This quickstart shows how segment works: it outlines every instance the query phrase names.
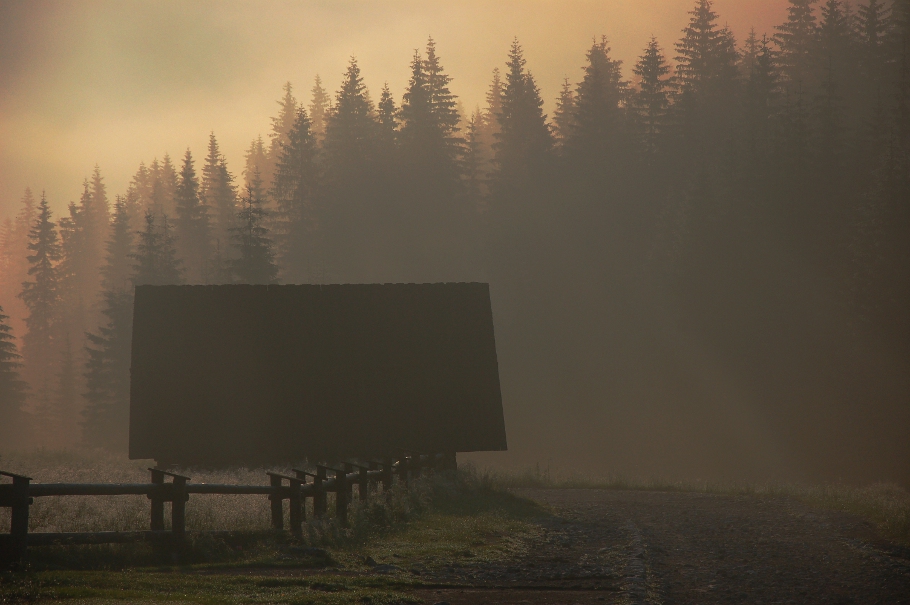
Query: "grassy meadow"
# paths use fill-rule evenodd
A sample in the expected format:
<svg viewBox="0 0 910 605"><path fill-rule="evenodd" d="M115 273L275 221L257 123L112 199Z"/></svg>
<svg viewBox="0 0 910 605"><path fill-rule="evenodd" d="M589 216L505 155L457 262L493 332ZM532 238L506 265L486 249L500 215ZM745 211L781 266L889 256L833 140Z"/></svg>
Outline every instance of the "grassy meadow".
<svg viewBox="0 0 910 605"><path fill-rule="evenodd" d="M475 562L520 558L529 540L541 530L535 520L552 513L511 491L518 488L597 489L680 491L796 498L816 508L854 513L875 523L885 538L910 546L910 493L896 485L880 484L860 488L843 485L814 486L635 480L626 478L552 477L535 472L511 473L465 467L454 477L426 476L412 483L410 491L395 487L382 497L352 504L348 527L342 528L333 517L331 495L327 518L313 523L310 510L302 542L271 530L269 502L265 496L192 495L187 505L187 530L233 530L237 534L213 536L191 533L185 547L177 553L143 544L32 548L24 568L0 574L0 603L65 599L77 602L297 603L328 604L368 603L387 604L416 602L409 593L421 584L420 570L445 566L466 556ZM30 532L147 530L150 504L143 496L36 498L30 512ZM149 461L132 461L100 451L38 451L0 457L0 469L30 475L37 482L147 482ZM179 469L197 483L267 484L266 470L289 471L288 469ZM9 527L9 509L0 509L0 527ZM376 565L389 566L387 574L375 575Z"/></svg>
<svg viewBox="0 0 910 605"><path fill-rule="evenodd" d="M409 491L397 487L363 504L354 498L347 528L340 527L334 516L330 494L329 513L323 521L306 523L302 542L270 530L270 503L265 496L192 495L187 506L187 530L233 530L238 534L216 537L191 533L184 549L176 553L139 544L31 548L25 568L0 574L0 602L70 599L95 603L113 600L139 602L175 601L179 602L401 603L414 602L407 592L421 581L411 570L441 567L470 554L471 560L496 560L521 554L525 538L538 530L532 519L549 513L538 505L497 488L487 476L467 467L454 480L430 475L413 482ZM30 532L148 530L149 501L143 496L99 497L37 497L30 511ZM99 451L35 452L0 457L0 469L27 475L40 482L147 482L149 461L131 461ZM179 469L197 483L267 484L266 469ZM376 565L390 565L387 575L366 575ZM9 527L9 509L0 509L0 524Z"/></svg>

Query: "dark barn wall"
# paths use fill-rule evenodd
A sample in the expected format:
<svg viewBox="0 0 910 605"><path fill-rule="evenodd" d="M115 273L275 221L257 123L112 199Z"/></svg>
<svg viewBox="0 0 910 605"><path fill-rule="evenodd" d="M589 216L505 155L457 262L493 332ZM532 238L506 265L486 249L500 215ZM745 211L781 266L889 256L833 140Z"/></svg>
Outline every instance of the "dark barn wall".
<svg viewBox="0 0 910 605"><path fill-rule="evenodd" d="M182 463L247 464L354 456L382 456L403 449L425 452L505 450L506 442L489 290L486 284L386 284L374 285L234 286L141 286L136 289L132 350L130 457Z"/></svg>

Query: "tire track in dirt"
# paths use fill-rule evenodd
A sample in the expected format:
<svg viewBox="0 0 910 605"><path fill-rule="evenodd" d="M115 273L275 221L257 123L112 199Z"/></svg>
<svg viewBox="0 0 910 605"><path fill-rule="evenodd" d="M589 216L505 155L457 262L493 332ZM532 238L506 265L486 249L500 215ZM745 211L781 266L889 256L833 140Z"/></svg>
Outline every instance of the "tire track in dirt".
<svg viewBox="0 0 910 605"><path fill-rule="evenodd" d="M793 499L687 493L633 492L594 490L521 490L522 494L551 506L558 514L584 527L622 527L627 546L621 599L631 604L685 603L910 603L910 562L906 550L881 540L869 523L851 515L816 511ZM601 538L609 537L609 531L601 531Z"/></svg>

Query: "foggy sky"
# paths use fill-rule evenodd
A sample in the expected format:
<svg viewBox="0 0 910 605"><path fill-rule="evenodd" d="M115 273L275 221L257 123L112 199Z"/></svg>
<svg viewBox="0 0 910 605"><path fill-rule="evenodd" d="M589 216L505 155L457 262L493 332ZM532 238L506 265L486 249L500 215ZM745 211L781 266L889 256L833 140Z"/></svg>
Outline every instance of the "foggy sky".
<svg viewBox="0 0 910 605"><path fill-rule="evenodd" d="M445 69L454 78L451 87L469 111L482 102L493 68L503 66L511 39L518 36L550 112L564 76L576 83L591 39L606 34L626 74L652 34L658 37L669 58L695 0L539 0L377 1L313 0L305 2L145 2L114 0L67 2L0 0L0 217L15 212L25 186L44 190L57 211L81 194L81 181L99 164L111 195L122 193L141 160L147 163L168 151L176 163L188 146L200 161L205 154L209 131L215 131L232 173L240 177L244 151L259 133L266 138L283 82L292 81L297 98L308 102L314 76L320 74L327 90L334 94L350 56L357 56L374 100L387 80L398 102L408 80L411 55L433 35ZM742 41L751 26L769 34L784 19L786 0L717 0L714 7Z"/></svg>

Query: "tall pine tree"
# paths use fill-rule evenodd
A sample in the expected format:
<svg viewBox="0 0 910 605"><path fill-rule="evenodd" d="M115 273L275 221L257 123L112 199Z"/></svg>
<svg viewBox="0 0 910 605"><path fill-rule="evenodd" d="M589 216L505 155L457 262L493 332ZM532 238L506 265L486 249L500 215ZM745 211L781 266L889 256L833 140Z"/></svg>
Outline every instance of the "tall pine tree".
<svg viewBox="0 0 910 605"><path fill-rule="evenodd" d="M323 88L320 76L316 74L314 85L311 91L311 102L308 108L311 121L311 129L317 141L321 143L325 136L326 123L330 106L331 99L327 91Z"/></svg>
<svg viewBox="0 0 910 605"><path fill-rule="evenodd" d="M574 127L573 122L575 107L575 92L570 83L569 78L565 78L563 84L560 95L557 100L553 117L554 135L555 141L562 146L571 135Z"/></svg>
<svg viewBox="0 0 910 605"><path fill-rule="evenodd" d="M247 194L243 200L243 206L237 215L237 226L232 228L233 245L236 253L230 264L235 283L244 284L270 284L277 283L278 270L268 229L263 225L267 212L261 207L261 200L251 184L247 189ZM304 113L301 108L298 113Z"/></svg>
<svg viewBox="0 0 910 605"><path fill-rule="evenodd" d="M211 251L211 230L208 209L199 197L199 185L196 175L191 151L187 149L180 174L180 180L175 194L176 204L176 219L175 224L177 247L181 259L186 269L186 275L189 283L202 284L208 282L208 270Z"/></svg>
<svg viewBox="0 0 910 605"><path fill-rule="evenodd" d="M543 109L543 102L534 78L527 70L522 48L517 39L512 43L507 64L506 83L501 101L501 108L498 114L500 132L496 134L494 183L499 187L517 187L530 186L549 166L553 142Z"/></svg>
<svg viewBox="0 0 910 605"><path fill-rule="evenodd" d="M584 76L578 87L571 135L566 144L567 152L574 167L580 167L587 176L603 182L612 171L622 170L621 161L628 156L629 141L627 137L625 116L623 107L627 94L627 84L622 80L621 61L611 59L606 38L592 45L587 54L588 62L584 69Z"/></svg>
<svg viewBox="0 0 910 605"><path fill-rule="evenodd" d="M323 143L324 163L322 186L323 198L324 236L322 240L328 265L327 270L334 279L349 281L363 281L371 279L389 279L387 253L381 250L385 235L381 226L388 224L388 188L386 177L381 170L383 164L378 156L378 141L379 125L357 61L351 58L326 126L326 135Z"/></svg>
<svg viewBox="0 0 910 605"><path fill-rule="evenodd" d="M633 97L632 105L634 109L640 138L646 156L652 158L657 151L659 139L665 128L670 101L669 97L670 79L668 75L671 70L658 44L656 38L652 37L645 51L633 69L633 73L638 77L638 88Z"/></svg>
<svg viewBox="0 0 910 605"><path fill-rule="evenodd" d="M22 366L12 331L8 323L9 318L0 306L0 442L7 447L31 445L28 417L24 409L26 404L27 386L25 381L21 379L20 370Z"/></svg>
<svg viewBox="0 0 910 605"><path fill-rule="evenodd" d="M313 269L313 264L316 253L317 197L319 185L319 172L316 159L317 153L316 139L311 131L309 118L304 108L299 108L294 125L288 135L288 141L282 148L276 167L272 190L272 196L276 203L275 231L279 241L280 263L284 274L290 282L305 282ZM231 232L235 250L237 247L238 228L250 228L250 222L255 218L259 229L266 228L261 224L264 216L260 198L251 187L248 191L248 207L243 210L246 222L236 226ZM240 258L238 262L253 262Z"/></svg>
<svg viewBox="0 0 910 605"><path fill-rule="evenodd" d="M37 406L45 405L50 402L57 363L55 354L59 337L60 300L58 266L62 254L58 235L45 194L43 192L37 210L37 216L29 234L28 250L32 253L27 257L29 263L28 280L23 283L20 296L28 310L28 315L25 320L27 331L23 340L23 356L26 364L27 378L37 398Z"/></svg>
<svg viewBox="0 0 910 605"><path fill-rule="evenodd" d="M135 253L130 256L133 261L133 274L132 279L133 285L173 285L182 283L182 271L181 262L177 257L172 230L166 217L158 219L152 211L146 211L144 219L145 225L143 230L138 233L138 241ZM161 225L156 224L160 219Z"/></svg>
<svg viewBox="0 0 910 605"><path fill-rule="evenodd" d="M778 59L781 69L783 83L788 89L789 94L793 95L801 90L805 93L813 90L816 84L812 76L811 63L811 51L816 42L818 31L813 6L817 0L789 0L787 22L777 27L777 32L773 37L779 49Z"/></svg>

